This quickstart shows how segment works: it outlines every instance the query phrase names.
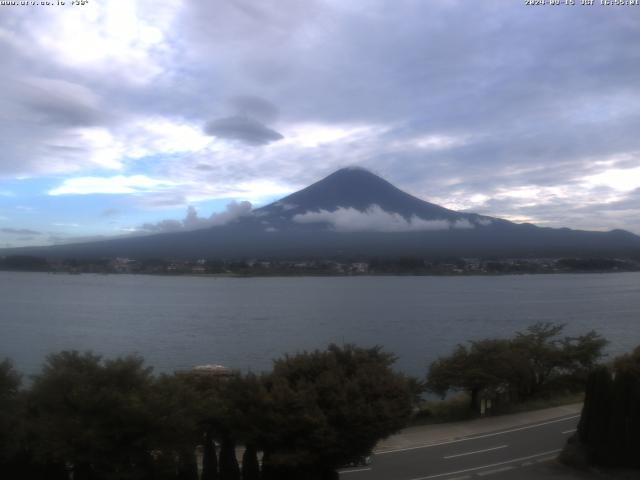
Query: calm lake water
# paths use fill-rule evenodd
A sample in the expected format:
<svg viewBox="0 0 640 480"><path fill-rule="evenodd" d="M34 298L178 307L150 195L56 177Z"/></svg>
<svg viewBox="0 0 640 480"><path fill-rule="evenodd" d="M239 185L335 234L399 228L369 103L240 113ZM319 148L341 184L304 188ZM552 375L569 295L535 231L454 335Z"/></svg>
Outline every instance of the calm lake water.
<svg viewBox="0 0 640 480"><path fill-rule="evenodd" d="M371 346L379 344L398 355L397 368L411 374L423 376L430 361L450 351L458 342L487 337L509 336L537 321L566 322L566 334L579 334L594 328L610 340L610 353L625 352L640 343L640 273L568 275L536 275L480 277L207 278L118 275L64 275L0 272L0 357L9 356L24 374L37 373L47 353L68 349L91 350L109 357L129 353L140 353L156 371L171 371L205 363L218 363L239 369L256 371L270 369L271 360L287 352L324 347L331 342Z"/></svg>

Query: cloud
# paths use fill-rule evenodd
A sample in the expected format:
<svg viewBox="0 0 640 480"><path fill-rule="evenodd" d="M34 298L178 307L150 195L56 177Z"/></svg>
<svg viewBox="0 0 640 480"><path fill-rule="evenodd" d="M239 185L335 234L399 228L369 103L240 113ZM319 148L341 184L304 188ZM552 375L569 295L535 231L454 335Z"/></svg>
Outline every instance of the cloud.
<svg viewBox="0 0 640 480"><path fill-rule="evenodd" d="M246 144L254 146L264 145L284 138L280 133L267 127L259 121L249 117L239 116L232 116L214 120L206 124L204 130L208 134L222 139L237 140Z"/></svg>
<svg viewBox="0 0 640 480"><path fill-rule="evenodd" d="M153 190L161 189L175 184L168 180L154 179L143 175L125 176L120 175L111 177L79 177L66 180L59 186L49 191L48 195L54 196L65 195L111 194L123 194L138 193Z"/></svg>
<svg viewBox="0 0 640 480"><path fill-rule="evenodd" d="M391 6L388 1L285 0L202 2L190 4L160 0L103 1L78 9L7 8L0 17L0 40L3 87L0 93L0 179L57 180L62 187L77 191L76 179L142 176L169 184L150 186L119 185L140 215L149 208L197 203L200 199L240 198L265 199L303 187L345 164L357 163L374 170L416 196L454 208L471 209L487 215L529 219L542 224L605 228L624 226L640 233L640 217L629 210L615 214L607 207L623 200L636 186L640 140L634 129L640 120L637 59L634 51L619 46L640 42L639 20L622 8L539 9L522 16L522 5L488 0L470 9L462 2L398 2ZM532 37L537 39L535 49L522 50ZM42 207L43 224L52 211ZM19 196L23 187L10 185Z"/></svg>
<svg viewBox="0 0 640 480"><path fill-rule="evenodd" d="M117 142L126 137L128 123L134 119L149 116L149 110L133 104L147 95L141 90L166 69L171 59L173 49L165 36L179 8L175 3L135 0L125 4L105 2L78 9L43 9L15 8L4 11L0 19L0 47L3 51L0 66L3 72L3 88L0 94L0 148L4 153L0 161L0 178L15 175L32 177L45 174L58 174L97 168L122 168L127 153L122 149L111 149L107 163L104 153L105 146L102 142L94 143L87 129L103 128L102 134ZM155 81L156 87L163 82Z"/></svg>
<svg viewBox="0 0 640 480"><path fill-rule="evenodd" d="M265 125L274 121L278 115L278 108L266 99L252 95L237 95L229 99L229 103L234 111L234 115L216 119L205 123L204 132L209 135L225 140L234 140L246 145L255 146L265 145L283 139L283 135Z"/></svg>
<svg viewBox="0 0 640 480"><path fill-rule="evenodd" d="M211 215L209 220L212 225L219 225L228 223L237 218L248 215L252 209L252 204L247 201L242 201L240 202L232 202L227 205L225 212L216 213Z"/></svg>
<svg viewBox="0 0 640 480"><path fill-rule="evenodd" d="M40 232L28 229L5 228L4 228L0 228L0 232L7 234L16 235L42 235L42 232Z"/></svg>
<svg viewBox="0 0 640 480"><path fill-rule="evenodd" d="M175 232L180 231L184 229L184 225L181 221L169 219L166 219L156 223L146 223L140 226L137 230L138 232L159 233L164 233Z"/></svg>
<svg viewBox="0 0 640 480"><path fill-rule="evenodd" d="M109 74L122 85L142 85L154 79L165 70L171 47L166 37L178 8L173 2L160 2L148 0L139 0L134 2L107 2L91 5L87 8L63 9L42 9L38 11L14 8L10 15L4 15L16 30L20 31L27 42L16 42L15 48L20 50L25 56L47 62L54 61L58 66L77 72L94 72L100 75ZM72 43L75 48L68 48Z"/></svg>
<svg viewBox="0 0 640 480"><path fill-rule="evenodd" d="M76 223L69 223L59 222L55 222L51 224L54 226L61 227L69 227L76 228L81 226L80 224Z"/></svg>
<svg viewBox="0 0 640 480"><path fill-rule="evenodd" d="M154 223L145 223L136 230L137 232L156 233L161 233L194 230L217 226L225 225L241 217L249 215L252 209L251 203L247 201L237 202L229 202L224 211L212 213L209 217L200 217L195 207L189 205L185 218L181 221L169 219Z"/></svg>
<svg viewBox="0 0 640 480"><path fill-rule="evenodd" d="M597 174L584 177L582 181L591 186L597 187L600 186L607 186L619 191L623 191L625 192L635 190L640 188L640 166L633 168L626 168L622 169L616 168L609 169ZM640 162L640 154L634 159L638 162Z"/></svg>
<svg viewBox="0 0 640 480"><path fill-rule="evenodd" d="M102 108L101 99L93 90L79 83L61 79L54 79L31 76L16 78L9 73L0 96L0 104L5 113L0 118L0 147L4 153L0 163L0 177L12 174L31 176L46 173L63 173L86 167L120 168L122 161L120 151L112 147L113 137L108 128L108 122L116 117Z"/></svg>
<svg viewBox="0 0 640 480"><path fill-rule="evenodd" d="M240 116L250 117L265 123L273 122L278 116L279 112L277 107L266 99L257 96L249 95L238 95L231 98L230 101L233 107Z"/></svg>
<svg viewBox="0 0 640 480"><path fill-rule="evenodd" d="M94 92L85 86L65 80L36 77L24 79L20 93L20 102L30 109L40 117L39 121L66 126L92 126L106 122L106 117L103 112L100 99Z"/></svg>
<svg viewBox="0 0 640 480"><path fill-rule="evenodd" d="M462 219L458 219L451 223L451 228L454 229L471 229L475 228L475 225L465 218L460 218ZM481 223L481 225L483 225L484 226L485 225Z"/></svg>
<svg viewBox="0 0 640 480"><path fill-rule="evenodd" d="M306 212L302 214L298 214L293 217L294 222L305 224L312 223L325 223L338 232L358 232L362 231L383 232L438 231L442 230L475 228L467 219L460 219L453 222L446 220L426 220L414 215L408 219L397 213L384 211L379 205L372 205L364 212L353 208L339 208L334 211L323 210Z"/></svg>

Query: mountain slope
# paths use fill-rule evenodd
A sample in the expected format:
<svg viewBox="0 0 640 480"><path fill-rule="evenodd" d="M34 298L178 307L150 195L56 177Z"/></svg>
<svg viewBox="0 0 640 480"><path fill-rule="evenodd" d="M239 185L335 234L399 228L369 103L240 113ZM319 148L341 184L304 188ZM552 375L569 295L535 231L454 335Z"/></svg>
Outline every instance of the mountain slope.
<svg viewBox="0 0 640 480"><path fill-rule="evenodd" d="M363 212L372 205L378 205L385 211L398 213L406 217L416 215L426 218L438 218L451 219L460 217L458 213L428 202L421 200L406 193L394 186L390 183L366 170L358 168L345 168L335 172L324 179L309 186L282 199L278 203L296 207L292 210L299 214L311 210L335 210L340 207L350 207ZM271 205L264 208L269 209Z"/></svg>
<svg viewBox="0 0 640 480"><path fill-rule="evenodd" d="M318 257L425 256L552 256L583 255L602 256L640 254L640 237L625 231L597 232L544 228L528 224L517 224L501 219L450 210L409 195L376 175L362 169L347 168L338 171L304 189L224 225L199 230L134 237L125 237L97 242L12 250L1 253L19 253L55 257L92 257L235 258L277 257L284 258Z"/></svg>
<svg viewBox="0 0 640 480"><path fill-rule="evenodd" d="M441 227L448 228L457 221L459 228L467 223L476 224L505 221L473 214L457 212L422 200L404 192L385 180L364 169L351 167L342 169L313 184L278 201L254 211L254 215L275 228L287 230L296 229L312 229L331 229L339 231L414 231L437 230ZM345 229L330 220L340 220L339 215L348 216L347 220L359 222L354 228ZM365 217L370 217L371 221L367 222Z"/></svg>

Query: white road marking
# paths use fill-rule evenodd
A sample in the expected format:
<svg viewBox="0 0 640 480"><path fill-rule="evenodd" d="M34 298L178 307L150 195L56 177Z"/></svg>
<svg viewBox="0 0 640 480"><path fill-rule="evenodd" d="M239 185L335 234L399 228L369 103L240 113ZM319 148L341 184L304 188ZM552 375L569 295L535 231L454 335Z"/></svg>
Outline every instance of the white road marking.
<svg viewBox="0 0 640 480"><path fill-rule="evenodd" d="M579 415L573 415L575 416L566 417L541 423L522 427L515 428L503 431L486 434L447 441L435 443L419 445L417 446L389 450L375 451L375 455L380 455L401 452L438 446L474 440L519 431L535 428L546 425L570 420L581 417Z"/></svg>
<svg viewBox="0 0 640 480"><path fill-rule="evenodd" d="M367 471L371 471L371 468L359 468L361 469L343 470L339 472L340 476L342 474L350 473Z"/></svg>
<svg viewBox="0 0 640 480"><path fill-rule="evenodd" d="M504 466L506 467L502 467L482 472L478 472L477 475L481 477L484 476L502 472L511 470L515 468L514 466Z"/></svg>
<svg viewBox="0 0 640 480"><path fill-rule="evenodd" d="M410 480L428 480L430 479L470 472L498 466L505 465L510 463L523 461L534 458L552 454L557 453L561 451L561 449L558 449L550 451L544 452L528 456L516 458L505 461L461 470L432 475L429 476L417 477Z"/></svg>
<svg viewBox="0 0 640 480"><path fill-rule="evenodd" d="M577 429L572 429L568 430L561 432L563 434L567 434L572 433L577 431Z"/></svg>
<svg viewBox="0 0 640 480"><path fill-rule="evenodd" d="M555 460L556 457L554 456L549 456L551 457L546 457L538 459L535 460L536 463L541 463L548 462L554 460Z"/></svg>
<svg viewBox="0 0 640 480"><path fill-rule="evenodd" d="M490 448L463 453L446 456L442 458L447 459L454 458L464 456L480 453L496 450L509 447L507 446L509 445L503 445L499 446L493 447Z"/></svg>

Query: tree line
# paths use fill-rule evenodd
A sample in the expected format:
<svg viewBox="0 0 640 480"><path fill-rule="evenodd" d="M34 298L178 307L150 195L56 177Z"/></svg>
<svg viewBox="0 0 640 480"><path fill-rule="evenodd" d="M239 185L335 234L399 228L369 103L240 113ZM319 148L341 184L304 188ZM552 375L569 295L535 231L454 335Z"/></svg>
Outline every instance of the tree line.
<svg viewBox="0 0 640 480"><path fill-rule="evenodd" d="M469 407L478 412L481 397L490 398L495 402L513 404L531 399L555 395L562 392L585 392L584 403L577 431L569 440L560 458L567 464L582 467L593 465L611 467L640 468L640 345L631 353L622 355L606 363L602 363L603 351L608 341L594 331L578 336L562 336L563 325L548 323L537 323L509 338L472 341L465 345L458 345L450 355L441 358L431 364L427 377L426 389L443 396L453 391L463 391L469 394Z"/></svg>
<svg viewBox="0 0 640 480"><path fill-rule="evenodd" d="M0 477L8 478L60 480L161 479L193 480L198 478L195 450L198 445L201 452L201 479L206 480L335 479L338 467L369 453L378 441L404 427L411 414L413 395L411 383L406 376L391 370L395 357L378 347L368 349L331 345L325 350L288 355L275 361L271 372L259 375L248 373L221 377L190 372L155 376L142 358L134 356L106 360L94 354L66 351L51 355L28 387L23 387L21 377L8 359L0 364ZM235 458L238 444L245 447L241 463Z"/></svg>
<svg viewBox="0 0 640 480"><path fill-rule="evenodd" d="M494 404L513 404L540 397L556 395L561 392L583 392L587 376L602 358L607 341L594 330L580 336L562 336L564 325L541 322L528 327L524 332L518 332L511 338L494 338L471 341L457 346L452 353L433 362L429 367L426 385L429 391L444 396L451 392L462 391L469 393L470 408L478 411L482 399L489 399Z"/></svg>
<svg viewBox="0 0 640 480"><path fill-rule="evenodd" d="M537 323L510 338L473 340L432 363L423 381L393 371L395 356L379 347L365 348L331 345L326 349L287 355L274 361L271 371L259 374L237 372L224 377L192 371L155 375L138 355L106 360L90 352L65 351L48 356L40 372L27 385L9 360L0 363L0 473L8 478L63 480L99 480L126 479L137 480L195 480L199 474L194 452L198 449L200 474L203 480L335 479L337 468L371 452L378 441L407 426L425 390L442 396L459 391L468 392L470 409L479 412L481 400L491 399L494 404L512 404L565 391L583 391L590 372L598 370L606 342L596 331L577 336L564 336L562 324ZM245 447L241 461L236 460L238 446Z"/></svg>

